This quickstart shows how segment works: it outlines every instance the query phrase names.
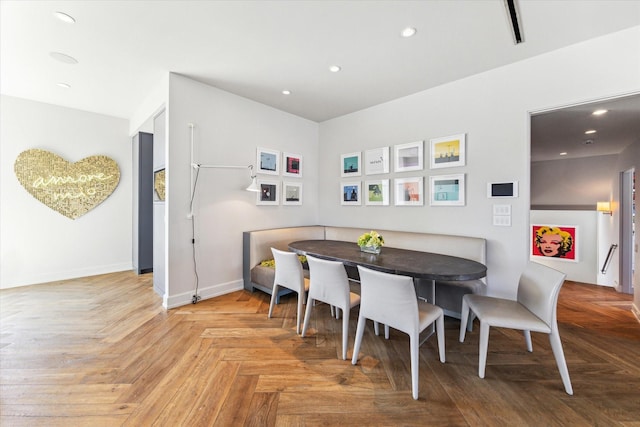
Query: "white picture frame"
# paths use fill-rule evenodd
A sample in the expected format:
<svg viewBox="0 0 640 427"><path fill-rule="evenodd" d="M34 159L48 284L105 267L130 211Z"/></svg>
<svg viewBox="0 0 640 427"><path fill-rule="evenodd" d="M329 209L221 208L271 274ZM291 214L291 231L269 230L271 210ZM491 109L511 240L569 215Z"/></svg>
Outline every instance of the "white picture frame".
<svg viewBox="0 0 640 427"><path fill-rule="evenodd" d="M430 177L430 206L464 206L466 202L465 199L465 174L451 174L449 175L439 175Z"/></svg>
<svg viewBox="0 0 640 427"><path fill-rule="evenodd" d="M401 172L418 171L424 169L424 140L409 143L394 145L394 172Z"/></svg>
<svg viewBox="0 0 640 427"><path fill-rule="evenodd" d="M466 133L430 139L430 168L433 169L464 166L466 163Z"/></svg>
<svg viewBox="0 0 640 427"><path fill-rule="evenodd" d="M280 175L280 152L276 150L267 149L267 148L258 147L256 160L257 168L256 172L260 174L275 175Z"/></svg>
<svg viewBox="0 0 640 427"><path fill-rule="evenodd" d="M259 190L257 194L257 198L256 205L279 205L280 187L279 181L271 180L258 179L257 183Z"/></svg>
<svg viewBox="0 0 640 427"><path fill-rule="evenodd" d="M371 175L389 173L389 146L365 151L364 161L365 165L365 175Z"/></svg>
<svg viewBox="0 0 640 427"><path fill-rule="evenodd" d="M351 153L342 154L340 163L341 177L361 176L362 165L361 164L361 152L355 152Z"/></svg>
<svg viewBox="0 0 640 427"><path fill-rule="evenodd" d="M395 206L424 206L424 177L409 177L407 178L398 178L394 179Z"/></svg>
<svg viewBox="0 0 640 427"><path fill-rule="evenodd" d="M303 184L300 182L283 182L282 191L282 205L302 205Z"/></svg>
<svg viewBox="0 0 640 427"><path fill-rule="evenodd" d="M282 156L283 157L282 164L282 175L289 177L302 177L303 167L303 159L301 155L297 154L284 152Z"/></svg>
<svg viewBox="0 0 640 427"><path fill-rule="evenodd" d="M371 206L389 206L389 179L383 179L381 180L371 180L365 181L364 192L365 204Z"/></svg>
<svg viewBox="0 0 640 427"><path fill-rule="evenodd" d="M362 182L358 181L353 182L340 182L340 195L341 205L361 205L362 201L361 188L361 183Z"/></svg>

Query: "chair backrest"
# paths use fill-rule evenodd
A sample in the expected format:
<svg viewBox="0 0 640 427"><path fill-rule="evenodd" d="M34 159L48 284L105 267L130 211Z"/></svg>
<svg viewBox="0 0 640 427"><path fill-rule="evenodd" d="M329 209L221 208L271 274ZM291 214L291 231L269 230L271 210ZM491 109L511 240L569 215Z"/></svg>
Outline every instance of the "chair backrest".
<svg viewBox="0 0 640 427"><path fill-rule="evenodd" d="M556 323L556 307L560 289L564 282L566 274L546 266L530 261L520 277L518 288L517 297L518 302L520 303L546 323L548 326L553 327Z"/></svg>
<svg viewBox="0 0 640 427"><path fill-rule="evenodd" d="M301 263L296 253L283 251L273 248L271 248L275 263L275 268L274 285L277 284L300 293L304 292L304 275Z"/></svg>
<svg viewBox="0 0 640 427"><path fill-rule="evenodd" d="M361 293L360 314L366 318L379 322L409 334L418 329L418 307L417 298L412 277L403 276L376 271L358 265L361 284Z"/></svg>
<svg viewBox="0 0 640 427"><path fill-rule="evenodd" d="M348 307L350 290L349 283L346 271L342 262L319 259L311 256L307 256L310 274L310 284L309 291L311 298L319 300L329 304L344 308Z"/></svg>

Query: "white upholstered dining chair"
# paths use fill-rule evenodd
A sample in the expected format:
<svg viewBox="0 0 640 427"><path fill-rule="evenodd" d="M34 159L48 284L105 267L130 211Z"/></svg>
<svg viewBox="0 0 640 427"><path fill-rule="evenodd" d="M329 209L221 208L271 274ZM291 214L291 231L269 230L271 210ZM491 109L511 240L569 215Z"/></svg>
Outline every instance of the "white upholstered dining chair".
<svg viewBox="0 0 640 427"><path fill-rule="evenodd" d="M361 302L358 320L353 355L352 364L357 364L358 355L362 340L367 319L384 324L386 335L389 327L399 330L409 335L412 385L412 394L414 399L418 400L419 358L420 333L435 322L436 326L440 361L444 364L445 360L444 316L442 308L426 302L418 300L412 278L410 277L381 272L358 266L361 284Z"/></svg>
<svg viewBox="0 0 640 427"><path fill-rule="evenodd" d="M305 336L309 323L311 312L313 309L315 301L320 301L330 305L336 309L336 318L339 318L338 310L342 310L342 359L346 361L350 309L360 304L360 296L350 291L349 282L346 271L342 262L325 260L317 258L311 256L307 256L310 273L310 283L307 304L302 332L302 337Z"/></svg>
<svg viewBox="0 0 640 427"><path fill-rule="evenodd" d="M558 329L556 315L558 296L566 276L564 273L534 262L529 262L519 280L516 300L503 299L473 294L468 294L463 297L459 341L464 342L466 330L466 324L470 311L475 313L480 323L479 352L479 360L478 373L480 378L484 378L488 348L489 332L491 326L514 329L523 331L528 352L533 352L530 331L548 333L552 350L567 394L572 395L573 391Z"/></svg>
<svg viewBox="0 0 640 427"><path fill-rule="evenodd" d="M300 334L300 325L303 314L303 306L306 294L309 288L309 280L304 277L302 265L296 253L283 251L271 247L275 263L275 270L274 283L270 303L268 317L271 318L280 286L286 288L298 293L296 325L296 333Z"/></svg>

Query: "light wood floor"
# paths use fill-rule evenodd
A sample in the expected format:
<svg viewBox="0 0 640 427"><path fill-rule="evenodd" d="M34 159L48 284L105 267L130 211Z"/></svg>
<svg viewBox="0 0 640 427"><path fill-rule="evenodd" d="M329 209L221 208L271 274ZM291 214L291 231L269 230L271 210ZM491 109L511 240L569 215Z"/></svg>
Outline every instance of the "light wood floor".
<svg viewBox="0 0 640 427"><path fill-rule="evenodd" d="M394 330L389 341L374 335L369 324L357 367L336 358L340 351L340 321L330 318L327 305L315 306L312 330L306 339L295 334L295 296L283 297L273 319L267 319L268 295L241 291L166 312L152 289L151 275L138 276L125 272L0 291L0 426L247 426L332 425L365 426L426 425L449 426L617 426L640 426L640 325L630 312L631 298L610 289L567 282L561 292L558 314L562 339L575 395L565 394L546 335L533 333L534 353L527 353L521 333L497 329L491 331L486 379L477 378L478 324L463 344L457 341L459 321L446 319L446 364L439 363L435 338L426 342L420 349L420 400L411 399L408 339ZM352 313L348 355L352 354L356 313Z"/></svg>

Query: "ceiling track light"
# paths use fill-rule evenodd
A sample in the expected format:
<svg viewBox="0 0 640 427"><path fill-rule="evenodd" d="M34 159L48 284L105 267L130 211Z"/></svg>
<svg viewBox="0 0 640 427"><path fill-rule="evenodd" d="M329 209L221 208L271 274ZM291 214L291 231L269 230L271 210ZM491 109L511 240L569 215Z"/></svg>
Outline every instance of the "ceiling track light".
<svg viewBox="0 0 640 427"><path fill-rule="evenodd" d="M515 0L504 0L505 7L511 24L515 45L523 42L522 28L519 22L519 14L518 7Z"/></svg>

